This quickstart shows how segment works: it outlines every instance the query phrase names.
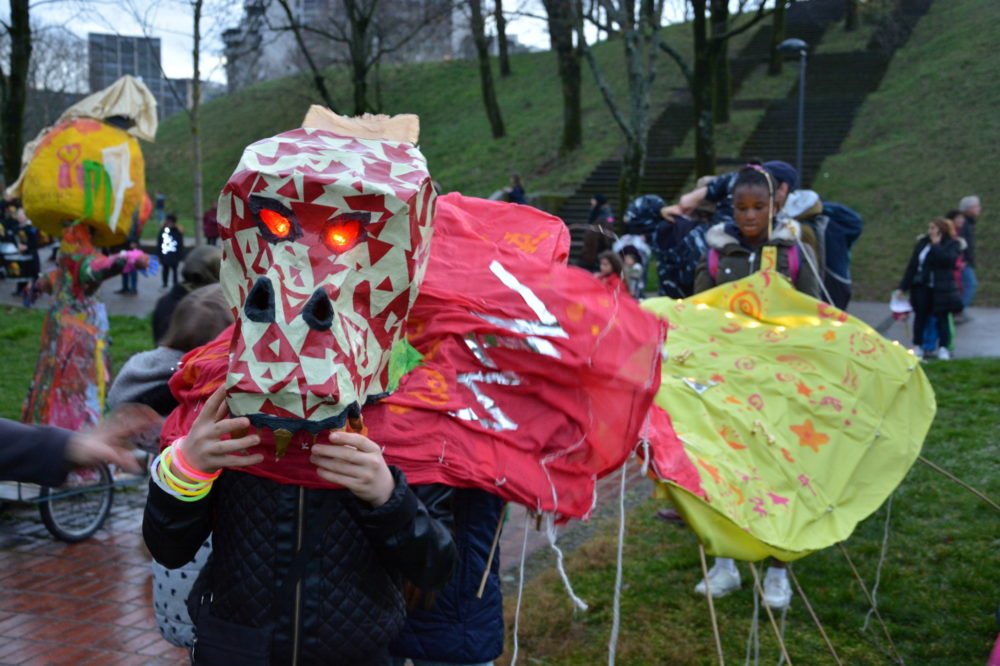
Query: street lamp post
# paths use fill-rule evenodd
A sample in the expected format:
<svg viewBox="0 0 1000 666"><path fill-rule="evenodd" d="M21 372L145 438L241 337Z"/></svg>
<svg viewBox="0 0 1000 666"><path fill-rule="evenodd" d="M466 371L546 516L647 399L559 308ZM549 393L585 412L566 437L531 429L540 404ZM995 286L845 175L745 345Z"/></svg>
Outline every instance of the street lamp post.
<svg viewBox="0 0 1000 666"><path fill-rule="evenodd" d="M800 73L797 130L796 167L799 173L800 180L804 178L803 165L804 119L805 88L808 44L801 39L791 38L783 41L777 47L780 52L790 54L798 53L800 57Z"/></svg>

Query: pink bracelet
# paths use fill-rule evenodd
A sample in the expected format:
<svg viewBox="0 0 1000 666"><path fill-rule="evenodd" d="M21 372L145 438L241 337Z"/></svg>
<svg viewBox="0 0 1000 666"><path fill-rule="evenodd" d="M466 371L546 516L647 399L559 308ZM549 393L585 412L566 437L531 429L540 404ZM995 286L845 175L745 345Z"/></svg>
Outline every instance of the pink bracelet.
<svg viewBox="0 0 1000 666"><path fill-rule="evenodd" d="M183 438L175 440L171 445L172 453L172 460L181 472L190 478L199 481L214 481L221 473L221 469L212 474L208 474L194 469L184 458L181 449L181 444Z"/></svg>

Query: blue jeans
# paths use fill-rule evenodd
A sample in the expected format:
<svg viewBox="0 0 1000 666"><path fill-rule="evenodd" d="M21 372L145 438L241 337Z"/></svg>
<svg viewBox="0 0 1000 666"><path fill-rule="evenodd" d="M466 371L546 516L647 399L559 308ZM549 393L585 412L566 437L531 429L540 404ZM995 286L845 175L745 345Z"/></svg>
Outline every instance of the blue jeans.
<svg viewBox="0 0 1000 666"><path fill-rule="evenodd" d="M970 266L964 266L961 274L962 292L962 299L963 307L969 307L971 304L977 290L978 284L974 268Z"/></svg>
<svg viewBox="0 0 1000 666"><path fill-rule="evenodd" d="M122 286L122 290L128 292L137 292L138 272L134 267L133 270L128 273L121 273Z"/></svg>

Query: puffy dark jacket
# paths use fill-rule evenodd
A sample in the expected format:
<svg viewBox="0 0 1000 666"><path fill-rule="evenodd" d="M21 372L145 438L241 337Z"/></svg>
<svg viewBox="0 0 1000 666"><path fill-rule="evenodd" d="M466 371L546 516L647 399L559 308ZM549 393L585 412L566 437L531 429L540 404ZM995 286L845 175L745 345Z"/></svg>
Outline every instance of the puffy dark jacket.
<svg viewBox="0 0 1000 666"><path fill-rule="evenodd" d="M751 248L744 243L735 222L717 224L709 228L705 237L708 247L719 252L717 275L713 277L708 267L707 254L702 258L696 273L694 285L695 294L720 284L741 279L760 269L762 252ZM766 244L778 247L776 270L791 280L797 290L814 298L820 299L820 282L812 249L808 244L801 242L801 227L792 219L775 224L771 237ZM791 275L789 256L789 249L797 244L800 259L798 275Z"/></svg>
<svg viewBox="0 0 1000 666"><path fill-rule="evenodd" d="M389 650L397 657L454 663L480 663L492 661L503 652L504 640L503 608L499 574L500 549L495 553L481 598L476 597L485 570L494 535L505 504L499 497L477 489L456 489L454 498L455 536L459 554L459 564L455 575L429 609L411 609L403 630Z"/></svg>
<svg viewBox="0 0 1000 666"><path fill-rule="evenodd" d="M427 593L441 588L452 575L457 557L450 527L452 489L442 486L419 486L424 501L419 500L399 470L391 467L396 485L389 502L375 509L346 490L306 489L231 470L224 471L208 497L196 502L181 502L151 483L143 523L143 536L154 559L171 569L187 563L211 532L214 548L188 603L196 611L198 598L210 598L210 613L217 619L271 634L271 664L329 664L359 665L386 661L388 643L396 636L406 617L401 585L404 578ZM277 593L298 550L311 547L314 554L307 559L299 584L279 599Z"/></svg>
<svg viewBox="0 0 1000 666"><path fill-rule="evenodd" d="M684 298L692 294L693 283L695 270L706 249L704 234L709 225L699 223L685 216L677 215L673 221L665 220L661 221L654 236L653 248L657 259L657 270L660 287L659 294L673 298Z"/></svg>
<svg viewBox="0 0 1000 666"><path fill-rule="evenodd" d="M918 239L899 287L903 291L908 292L915 288L926 288L931 290L933 294L932 310L936 313L957 313L963 309L961 298L954 274L958 257L965 248L964 240L951 238L943 239L939 244L931 246L922 264L918 261L921 253L931 240L925 235Z"/></svg>

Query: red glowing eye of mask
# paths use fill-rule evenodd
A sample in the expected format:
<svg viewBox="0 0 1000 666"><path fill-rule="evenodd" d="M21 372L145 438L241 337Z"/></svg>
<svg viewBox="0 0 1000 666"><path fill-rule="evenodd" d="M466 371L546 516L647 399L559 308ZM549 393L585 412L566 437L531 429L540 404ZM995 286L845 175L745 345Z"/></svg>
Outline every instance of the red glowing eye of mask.
<svg viewBox="0 0 1000 666"><path fill-rule="evenodd" d="M349 221L337 222L329 225L324 232L324 241L328 248L336 252L341 252L351 248L357 240L361 232L361 223L356 220L347 220Z"/></svg>
<svg viewBox="0 0 1000 666"><path fill-rule="evenodd" d="M270 232L279 238L284 238L288 236L292 229L292 223L288 218L276 212L269 209L261 209L259 215L261 220Z"/></svg>

